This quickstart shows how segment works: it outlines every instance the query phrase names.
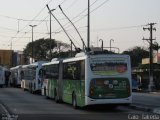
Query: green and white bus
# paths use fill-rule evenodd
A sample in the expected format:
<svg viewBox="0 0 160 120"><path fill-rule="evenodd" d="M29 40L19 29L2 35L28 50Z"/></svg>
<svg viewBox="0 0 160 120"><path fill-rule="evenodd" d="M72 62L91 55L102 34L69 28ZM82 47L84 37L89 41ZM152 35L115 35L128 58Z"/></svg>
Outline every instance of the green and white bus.
<svg viewBox="0 0 160 120"><path fill-rule="evenodd" d="M88 55L84 53L80 53L75 56L76 57L60 60L56 60L42 65L44 76L44 86L42 92L43 90L44 96L45 95L50 98L54 98L57 102L61 101L72 104L75 109L77 106L84 107L82 106L95 105L106 104L121 105L119 104L124 105L132 103L131 84L131 72L130 57L127 55L112 55L106 54L92 55Z"/></svg>
<svg viewBox="0 0 160 120"><path fill-rule="evenodd" d="M31 64L25 65L22 66L22 73L21 73L22 75L21 88L25 90L29 90L29 91L34 93L37 92L41 91L42 83L40 73L39 73L43 63L46 63L46 61L39 61Z"/></svg>

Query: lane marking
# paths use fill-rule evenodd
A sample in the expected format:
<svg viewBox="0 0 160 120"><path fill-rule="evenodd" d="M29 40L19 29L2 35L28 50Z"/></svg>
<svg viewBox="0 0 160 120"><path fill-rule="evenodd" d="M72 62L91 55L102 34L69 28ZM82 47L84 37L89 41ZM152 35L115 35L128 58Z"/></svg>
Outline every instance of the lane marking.
<svg viewBox="0 0 160 120"><path fill-rule="evenodd" d="M9 112L3 104L0 104L0 105L4 111L5 113L6 114L2 114L2 118L0 119L5 120L18 120L18 115L14 115L13 113L13 115L9 113Z"/></svg>
<svg viewBox="0 0 160 120"><path fill-rule="evenodd" d="M8 110L3 106L5 105L0 104L0 105L5 112L5 114L9 115L9 114Z"/></svg>

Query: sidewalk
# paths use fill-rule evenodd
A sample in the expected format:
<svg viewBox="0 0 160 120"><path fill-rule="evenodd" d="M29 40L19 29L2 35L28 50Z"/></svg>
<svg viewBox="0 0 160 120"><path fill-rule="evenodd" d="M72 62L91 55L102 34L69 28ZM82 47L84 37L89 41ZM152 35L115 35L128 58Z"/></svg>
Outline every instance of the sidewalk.
<svg viewBox="0 0 160 120"><path fill-rule="evenodd" d="M139 92L133 92L133 102L130 107L136 109L145 111L157 114L160 114L160 91L153 92L141 91Z"/></svg>

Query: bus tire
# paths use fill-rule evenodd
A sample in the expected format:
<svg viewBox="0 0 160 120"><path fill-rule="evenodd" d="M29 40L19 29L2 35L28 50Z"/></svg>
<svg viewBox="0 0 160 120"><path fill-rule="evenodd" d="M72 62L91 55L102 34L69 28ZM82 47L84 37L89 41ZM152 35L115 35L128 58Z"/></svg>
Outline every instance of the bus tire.
<svg viewBox="0 0 160 120"><path fill-rule="evenodd" d="M29 91L31 94L31 83L29 83Z"/></svg>
<svg viewBox="0 0 160 120"><path fill-rule="evenodd" d="M57 92L55 88L54 93L54 98L56 103L58 103L59 102Z"/></svg>
<svg viewBox="0 0 160 120"><path fill-rule="evenodd" d="M72 95L72 105L74 109L77 109L77 105L76 94L74 92Z"/></svg>
<svg viewBox="0 0 160 120"><path fill-rule="evenodd" d="M44 87L44 96L46 96L46 87Z"/></svg>
<svg viewBox="0 0 160 120"><path fill-rule="evenodd" d="M48 99L50 99L48 89L46 89L46 94L45 98Z"/></svg>
<svg viewBox="0 0 160 120"><path fill-rule="evenodd" d="M32 86L32 82L30 88L31 86L31 88L30 92L33 93Z"/></svg>

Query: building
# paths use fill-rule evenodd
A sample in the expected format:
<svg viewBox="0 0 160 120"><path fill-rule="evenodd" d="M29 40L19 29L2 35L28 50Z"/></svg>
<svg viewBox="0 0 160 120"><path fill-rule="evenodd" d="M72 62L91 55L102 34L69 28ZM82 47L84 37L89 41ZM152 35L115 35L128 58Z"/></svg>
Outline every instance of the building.
<svg viewBox="0 0 160 120"><path fill-rule="evenodd" d="M24 64L24 59L23 52L21 51L5 50L0 50L0 65L2 66L6 66L7 68L14 67L15 66Z"/></svg>
<svg viewBox="0 0 160 120"><path fill-rule="evenodd" d="M24 63L24 59L23 52L21 51L14 51L13 54L12 60L13 64L12 65L13 67L19 65L23 65Z"/></svg>
<svg viewBox="0 0 160 120"><path fill-rule="evenodd" d="M140 64L138 68L133 69L132 73L137 75L137 79L138 79L140 84L141 84L142 89L148 89L149 81L149 58L144 58L143 60L142 58L141 66ZM152 64L153 68L153 77L155 89L160 90L160 53L156 53L154 54L153 55L153 66Z"/></svg>
<svg viewBox="0 0 160 120"><path fill-rule="evenodd" d="M3 66L9 67L8 68L12 66L12 59L13 51L11 50L0 50L0 64Z"/></svg>

